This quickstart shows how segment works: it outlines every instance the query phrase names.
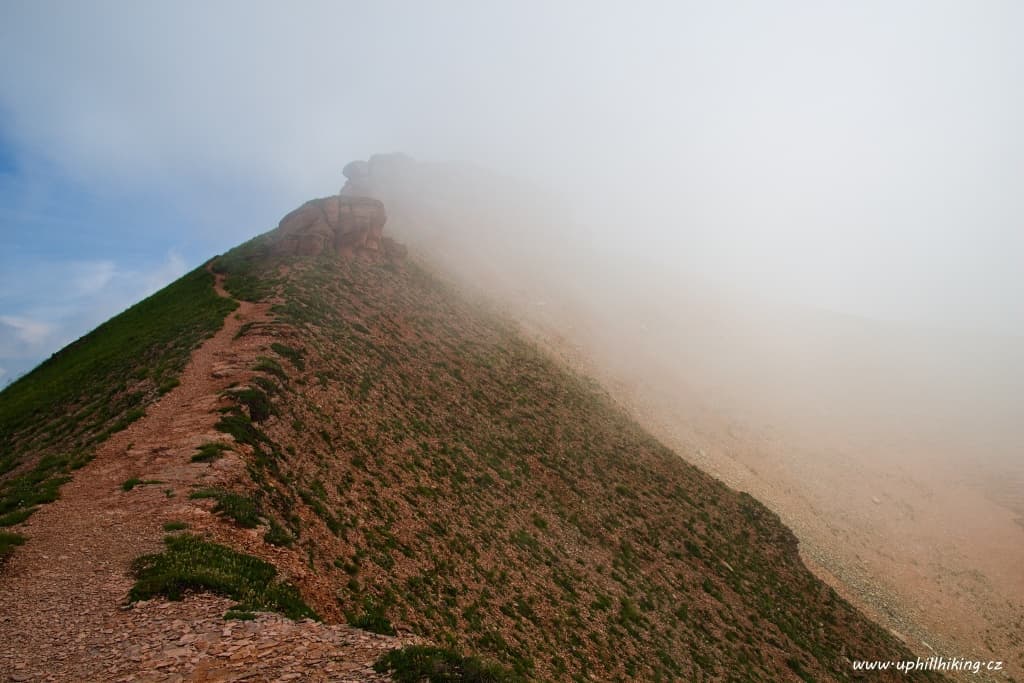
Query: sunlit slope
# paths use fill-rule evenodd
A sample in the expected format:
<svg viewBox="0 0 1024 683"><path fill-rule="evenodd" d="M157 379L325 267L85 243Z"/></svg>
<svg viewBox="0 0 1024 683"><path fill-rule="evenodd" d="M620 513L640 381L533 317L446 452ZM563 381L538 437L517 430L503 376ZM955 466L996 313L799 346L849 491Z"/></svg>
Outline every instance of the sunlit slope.
<svg viewBox="0 0 1024 683"><path fill-rule="evenodd" d="M144 414L147 405L175 386L192 350L222 325L224 317L238 305L234 301L220 297L213 291L213 276L201 267L117 316L60 351L0 393L0 526L10 526L23 520L37 504L54 499L66 473L87 461L96 445Z"/></svg>
<svg viewBox="0 0 1024 683"><path fill-rule="evenodd" d="M809 573L798 558L795 538L767 508L688 465L638 427L594 384L565 370L520 338L514 327L478 307L410 261L396 264L373 258L271 259L259 239L230 254L217 266L229 273L228 287L240 297L275 297L279 337L251 386L237 388L237 409L226 413L220 427L243 443L252 485L243 492L270 524L266 540L300 555L314 580L299 581L318 613L379 631L406 627L438 643L499 660L532 680L849 680L852 659L904 659L908 652Z"/></svg>

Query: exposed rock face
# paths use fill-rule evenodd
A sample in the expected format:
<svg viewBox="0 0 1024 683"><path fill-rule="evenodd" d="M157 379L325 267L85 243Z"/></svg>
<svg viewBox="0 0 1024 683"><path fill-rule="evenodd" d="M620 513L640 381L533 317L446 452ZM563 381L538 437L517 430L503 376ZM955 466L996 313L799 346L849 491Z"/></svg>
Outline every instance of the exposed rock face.
<svg viewBox="0 0 1024 683"><path fill-rule="evenodd" d="M276 254L283 255L313 256L328 250L341 255L352 255L361 251L381 252L390 257L397 255L400 250L395 248L386 249L382 242L382 233L387 217L383 202L367 197L345 196L331 196L310 201L284 217L279 225L273 249Z"/></svg>
<svg viewBox="0 0 1024 683"><path fill-rule="evenodd" d="M347 181L338 195L311 200L284 217L276 230L272 249L275 254L289 256L314 256L326 251L347 256L363 253L377 253L391 260L405 258L407 251L405 246L391 239L381 237L388 214L380 198L382 185L400 176L415 163L411 158L401 154L373 155L368 161L359 160L348 163L342 171Z"/></svg>

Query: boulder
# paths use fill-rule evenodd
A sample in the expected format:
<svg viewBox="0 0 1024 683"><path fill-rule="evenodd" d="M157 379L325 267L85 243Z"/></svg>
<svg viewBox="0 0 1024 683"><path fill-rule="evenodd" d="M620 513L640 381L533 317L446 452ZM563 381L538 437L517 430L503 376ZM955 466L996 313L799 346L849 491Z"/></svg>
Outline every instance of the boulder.
<svg viewBox="0 0 1024 683"><path fill-rule="evenodd" d="M337 195L309 201L283 218L275 232L272 249L275 254L286 256L314 256L326 251L342 255L351 255L361 251L384 252L381 242L382 233L387 217L383 202L367 197L343 196Z"/></svg>
<svg viewBox="0 0 1024 683"><path fill-rule="evenodd" d="M285 216L274 233L271 243L273 253L283 256L315 256L327 251L340 255L351 255L359 253L376 253L390 260L403 259L407 254L406 246L381 236L388 215L380 196L380 190L410 172L415 162L408 156L401 154L378 154L365 161L359 160L348 163L342 170L347 181L338 195L311 200Z"/></svg>

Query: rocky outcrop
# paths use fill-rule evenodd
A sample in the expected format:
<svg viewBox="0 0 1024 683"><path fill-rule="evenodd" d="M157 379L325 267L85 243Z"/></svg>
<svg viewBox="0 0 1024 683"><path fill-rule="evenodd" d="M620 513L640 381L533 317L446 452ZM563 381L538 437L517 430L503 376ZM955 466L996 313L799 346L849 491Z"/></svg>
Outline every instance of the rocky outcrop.
<svg viewBox="0 0 1024 683"><path fill-rule="evenodd" d="M347 196L338 195L309 201L284 217L277 228L273 248L274 254L288 256L314 256L326 251L349 256L362 252L378 252L390 258L399 257L405 250L391 240L383 241L382 234L387 217L383 202L369 197Z"/></svg>
<svg viewBox="0 0 1024 683"><path fill-rule="evenodd" d="M377 253L391 260L405 258L407 250L405 246L391 239L383 238L382 233L388 217L382 199L381 189L407 171L414 163L411 158L401 154L382 154L373 156L367 161L357 160L346 165L342 171L347 181L338 195L311 200L283 218L275 232L272 244L273 254L284 256L314 256L327 251L347 256L363 253Z"/></svg>

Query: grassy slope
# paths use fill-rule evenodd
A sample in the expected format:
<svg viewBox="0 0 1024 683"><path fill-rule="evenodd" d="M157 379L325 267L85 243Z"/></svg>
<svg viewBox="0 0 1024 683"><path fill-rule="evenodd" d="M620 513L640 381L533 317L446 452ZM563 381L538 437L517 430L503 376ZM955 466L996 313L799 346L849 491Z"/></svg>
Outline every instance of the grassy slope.
<svg viewBox="0 0 1024 683"><path fill-rule="evenodd" d="M811 575L798 559L795 536L763 505L692 468L645 433L589 382L559 368L498 321L470 305L416 267L323 259L292 262L281 284L286 303L275 309L296 335L261 365L264 371L221 427L253 447L249 470L258 488L253 503L318 575L330 574L333 591L313 599L316 611L385 632L399 622L443 645L497 659L529 678L569 680L695 680L706 674L717 680L846 680L851 675L847 658L903 658L907 651ZM258 278L258 244L251 244L222 265L240 289L259 297Z"/></svg>
<svg viewBox="0 0 1024 683"><path fill-rule="evenodd" d="M225 316L237 307L236 302L218 297L213 289L213 276L201 267L118 315L60 351L0 393L0 526L10 526L24 520L39 504L53 500L71 470L87 462L97 444L143 415L147 405L175 386L192 350L221 327Z"/></svg>

